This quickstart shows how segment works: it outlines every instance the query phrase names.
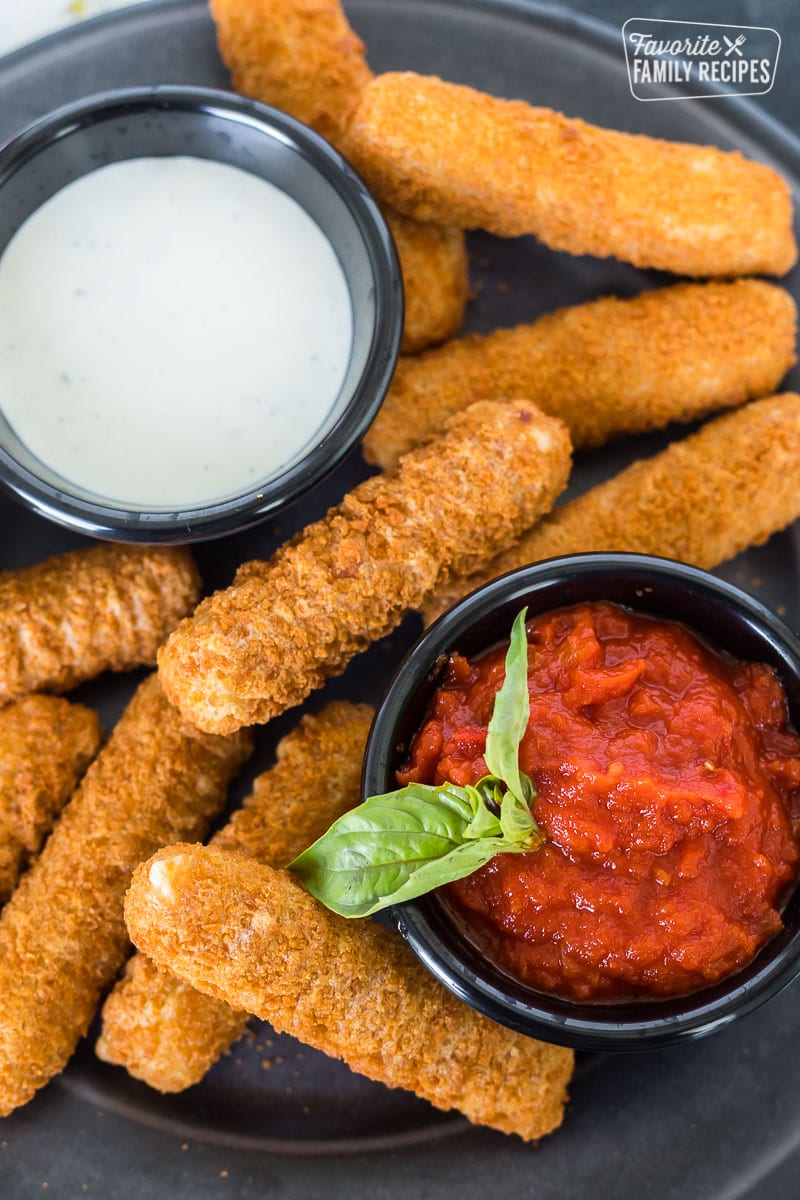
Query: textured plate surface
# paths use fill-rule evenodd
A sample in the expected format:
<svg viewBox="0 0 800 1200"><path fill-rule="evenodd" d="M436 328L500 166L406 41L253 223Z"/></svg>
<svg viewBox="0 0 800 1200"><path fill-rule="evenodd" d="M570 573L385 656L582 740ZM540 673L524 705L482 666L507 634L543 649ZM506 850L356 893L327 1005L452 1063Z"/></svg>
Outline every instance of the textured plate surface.
<svg viewBox="0 0 800 1200"><path fill-rule="evenodd" d="M763 1196L795 1200L800 1128L800 1013L796 986L761 1012L705 1043L636 1057L586 1057L580 1063L564 1128L535 1148L437 1113L413 1097L362 1080L338 1064L260 1026L200 1086L179 1097L160 1097L94 1058L91 1035L63 1076L0 1128L0 1197L16 1200L38 1195L126 1200L267 1196L305 1200L325 1196L395 1200L405 1197L475 1200L489 1189L497 1199L534 1195L540 1200L644 1197L719 1200ZM630 97L619 41L590 23L549 7L473 0L356 0L347 8L376 69L411 68L552 106L612 126L734 148L774 162L800 188L800 151L791 137L739 101L637 105ZM204 4L172 0L104 18L39 43L0 62L0 141L53 107L106 88L149 83L227 84ZM473 290L468 326L478 330L535 318L542 311L611 291L627 295L663 280L622 265L557 255L528 240L505 243L477 234L471 240ZM267 555L283 538L316 517L368 472L356 455L309 500L274 523L196 550L208 588L225 584L242 558ZM727 565L721 573L785 611L796 629L800 623L800 532L796 528ZM23 565L82 542L0 496L0 567ZM311 708L335 696L375 701L419 625L411 618L392 638L371 650L312 701ZM664 444L661 436L634 440L577 462L572 491L578 491ZM105 679L80 691L111 725L133 688L132 679ZM295 722L292 715L263 730L250 776L268 765L275 741Z"/></svg>

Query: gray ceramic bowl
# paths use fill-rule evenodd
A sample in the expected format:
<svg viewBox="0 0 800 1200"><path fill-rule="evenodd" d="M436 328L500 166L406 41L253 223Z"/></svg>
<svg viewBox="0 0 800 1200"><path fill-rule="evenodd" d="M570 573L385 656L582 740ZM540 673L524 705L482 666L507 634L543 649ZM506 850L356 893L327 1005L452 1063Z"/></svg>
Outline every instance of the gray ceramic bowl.
<svg viewBox="0 0 800 1200"><path fill-rule="evenodd" d="M35 123L0 149L0 254L28 216L61 188L94 169L121 160L145 156L187 155L230 164L262 177L285 191L307 211L332 243L345 275L353 311L353 344L348 368L330 423L298 459L239 496L206 506L180 511L135 511L79 489L54 473L31 454L0 413L0 481L36 511L64 525L98 537L133 542L175 542L199 540L246 528L297 499L330 473L362 437L379 408L395 367L403 323L402 279L393 241L375 202L351 167L325 140L283 113L226 92L196 87L146 87L109 92L66 107Z"/></svg>
<svg viewBox="0 0 800 1200"><path fill-rule="evenodd" d="M800 730L800 641L772 612L746 593L706 572L671 561L643 555L602 553L559 557L509 573L471 594L439 619L415 645L401 665L377 713L367 744L362 789L364 798L390 790L411 738L421 726L449 653L475 655L506 638L515 615L527 604L529 618L563 607L589 601L607 600L643 613L681 622L736 658L766 663L775 669L785 689L794 727ZM493 965L461 934L434 892L392 910L399 929L421 960L451 991L492 1019L533 1037L590 1050L652 1049L712 1033L769 1000L800 974L800 891L796 886L783 909L784 928L742 970L707 989L682 997L636 1002L586 1004L539 992L515 980Z"/></svg>

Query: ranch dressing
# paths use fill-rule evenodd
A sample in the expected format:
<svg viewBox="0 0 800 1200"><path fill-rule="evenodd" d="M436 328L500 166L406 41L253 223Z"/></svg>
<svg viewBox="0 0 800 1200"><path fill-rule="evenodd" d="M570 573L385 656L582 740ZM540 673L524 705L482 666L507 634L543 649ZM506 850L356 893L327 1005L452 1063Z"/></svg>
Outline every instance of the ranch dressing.
<svg viewBox="0 0 800 1200"><path fill-rule="evenodd" d="M352 313L345 275L327 238L300 205L272 184L230 165L186 157L132 159L102 167L63 188L28 218L0 257L0 409L31 453L67 481L114 504L152 510L197 507L251 490L297 459L338 415L337 398L347 370L352 343Z"/></svg>

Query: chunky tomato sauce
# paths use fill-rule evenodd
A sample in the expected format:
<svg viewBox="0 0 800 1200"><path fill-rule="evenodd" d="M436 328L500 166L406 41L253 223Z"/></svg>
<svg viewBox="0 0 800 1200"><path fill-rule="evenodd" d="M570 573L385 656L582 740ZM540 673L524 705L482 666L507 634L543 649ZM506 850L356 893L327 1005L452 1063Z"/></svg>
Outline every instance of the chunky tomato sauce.
<svg viewBox="0 0 800 1200"><path fill-rule="evenodd" d="M444 891L473 941L505 971L536 988L583 1001L683 995L716 982L745 965L782 924L776 906L796 870L800 824L800 739L788 725L786 695L770 667L726 660L702 644L683 626L636 614L605 602L555 611L528 623L530 721L520 749L521 766L538 788L533 812L548 841L535 853L502 855ZM494 698L504 676L505 645L471 662L454 654L398 781L475 783L488 772L482 755Z"/></svg>

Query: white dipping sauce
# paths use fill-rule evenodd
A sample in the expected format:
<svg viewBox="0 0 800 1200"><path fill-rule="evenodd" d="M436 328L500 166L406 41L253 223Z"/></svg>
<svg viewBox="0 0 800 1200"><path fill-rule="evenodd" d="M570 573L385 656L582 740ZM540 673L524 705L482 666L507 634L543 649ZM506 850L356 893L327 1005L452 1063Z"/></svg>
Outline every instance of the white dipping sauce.
<svg viewBox="0 0 800 1200"><path fill-rule="evenodd" d="M25 221L0 258L0 409L30 452L66 480L109 501L144 509L198 507L256 488L300 456L338 415L336 401L348 366L352 340L352 313L345 275L327 238L300 205L276 187L238 168L192 157L134 159L102 167L63 188Z"/></svg>

